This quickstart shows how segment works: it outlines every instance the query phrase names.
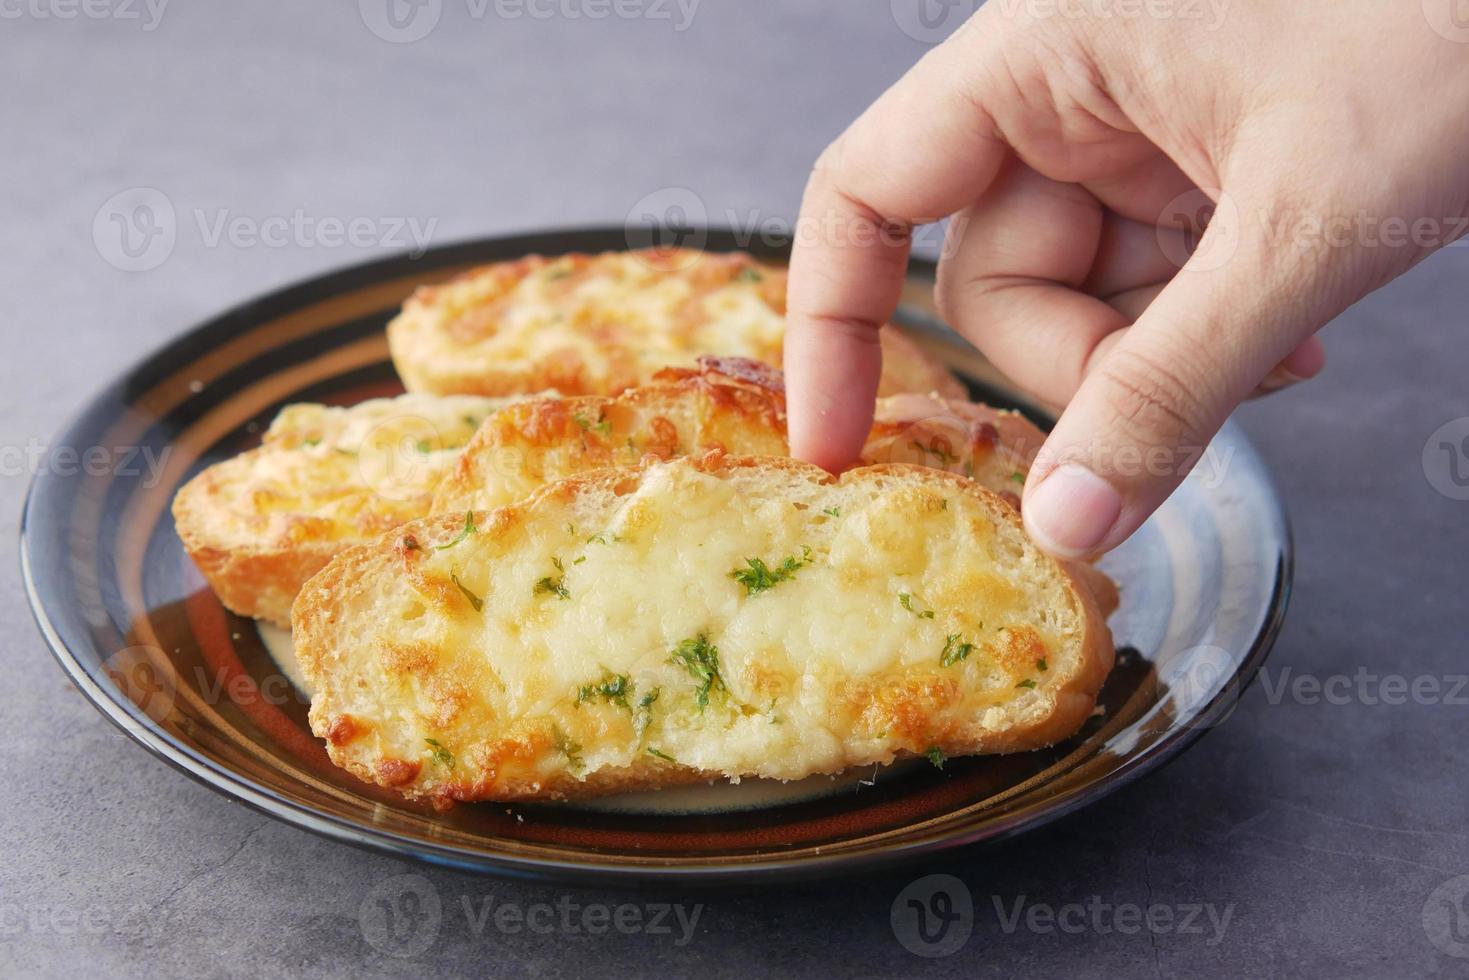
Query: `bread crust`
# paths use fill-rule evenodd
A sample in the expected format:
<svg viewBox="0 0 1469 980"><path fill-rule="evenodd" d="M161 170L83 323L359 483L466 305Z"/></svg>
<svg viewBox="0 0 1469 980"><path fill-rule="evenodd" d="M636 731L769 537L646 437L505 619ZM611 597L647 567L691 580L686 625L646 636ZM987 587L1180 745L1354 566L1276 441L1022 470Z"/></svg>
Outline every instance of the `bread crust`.
<svg viewBox="0 0 1469 980"><path fill-rule="evenodd" d="M578 772L556 753L565 749L545 716L517 716L510 707L523 692L484 706L464 698L487 697L493 671L524 669L539 677L547 666L505 664L494 651L473 652L448 640L405 645L374 624L391 623L395 607L423 605L414 628L424 637L449 636L439 629L477 623L464 597L473 595L456 579L457 590L433 578L436 556L469 540L472 550L457 553L466 570L521 560L530 546L568 521L670 481L708 476L750 494L757 485L775 499L874 501L873 507L944 500L942 521L979 520L1016 555L1008 573L1033 576L1065 631L1049 647L1031 627L1005 626L982 647L987 670L1032 675L1014 694L983 711L953 714L975 694L964 686L977 674L958 675L932 665L876 675L821 675L823 664L809 663L806 676L837 677L821 693L845 699L829 725L863 725L876 716L887 720L874 748L858 740L825 757L770 763L783 779L936 751L948 756L1022 751L1050 745L1071 735L1087 720L1114 659L1111 637L1089 590L1025 539L1014 509L965 477L901 463L868 467L835 477L791 458L727 456L715 451L702 458L585 473L547 486L517 504L472 515L476 530L469 538L464 515L443 515L412 523L376 541L341 553L301 591L292 614L298 659L316 690L310 722L336 764L368 781L446 806L458 801L556 799L663 787L724 776L770 775L745 762L733 768L703 765L703 759L719 758L721 735L689 735L711 753L686 766L636 752ZM602 759L604 746L586 732L611 740L622 715L607 705L578 704L547 709L579 740L575 752ZM399 704L388 692L406 657L411 662L414 705ZM504 601L503 583L486 587L484 604ZM912 614L913 629L927 628L921 611Z"/></svg>
<svg viewBox="0 0 1469 980"><path fill-rule="evenodd" d="M428 513L434 490L480 422L506 401L469 397L444 399L404 396L394 399L375 399L347 409L299 403L284 408L266 433L262 446L207 468L181 488L171 505L175 526L184 547L223 604L237 614L289 626L291 605L302 584L345 548L372 540L383 532ZM381 474L370 465L380 449L383 460L394 460ZM373 453L364 465L363 449L370 443Z"/></svg>
<svg viewBox="0 0 1469 980"><path fill-rule="evenodd" d="M447 282L419 287L387 329L394 364L409 391L499 396L554 389L568 395L612 395L646 382L664 366L689 366L702 354L747 357L774 365L781 364L785 313L786 271L742 253L708 253L676 248L525 258L472 269ZM965 398L965 389L951 373L893 326L880 331L884 362L879 395L935 391L944 397Z"/></svg>

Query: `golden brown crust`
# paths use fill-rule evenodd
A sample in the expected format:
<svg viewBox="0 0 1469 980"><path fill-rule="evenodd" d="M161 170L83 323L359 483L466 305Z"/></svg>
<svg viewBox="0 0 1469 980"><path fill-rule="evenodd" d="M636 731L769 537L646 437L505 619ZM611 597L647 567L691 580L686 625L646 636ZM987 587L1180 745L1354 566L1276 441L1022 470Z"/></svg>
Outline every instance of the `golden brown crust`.
<svg viewBox="0 0 1469 980"><path fill-rule="evenodd" d="M446 806L456 801L546 799L647 789L727 775L769 774L748 762L679 765L644 756L639 735L632 756L607 753L627 740L634 714L606 704L556 701L559 683L533 664L507 663L443 630L474 629L485 614L474 604L514 603L521 587L495 575L510 563L539 561L540 549L569 547L600 514L628 513L652 494L691 480L687 494L671 498L672 513L689 516L686 502L701 499L697 474L711 476L747 496L753 487L812 516L825 501L844 501L849 518L876 528L884 513L912 514L859 550L859 575L882 575L882 549L898 546L920 512L950 528L976 524L982 540L1006 541L993 560L1012 565L1015 585L979 577L993 573L942 565L931 595L1017 595L980 608L1002 611L1002 627L973 637L981 652L956 666L931 662L867 674L816 661L805 662L802 692L827 691L834 707L820 716L847 748L801 761L767 760L784 779L938 749L947 755L1020 751L1063 740L1087 720L1113 659L1110 636L1088 591L1025 540L1014 510L961 476L900 464L869 467L836 477L789 458L731 457L715 451L701 458L586 473L548 486L515 505L471 515L477 530L467 538L465 515L446 515L415 522L373 543L344 552L302 590L293 614L298 658L317 691L310 718L336 764L367 780ZM685 738L680 754L735 752L723 725L749 722L741 715L694 708L665 674L656 688L670 713L659 738ZM786 737L782 692L795 688L758 683L736 660L723 662L725 682L747 692L775 693L768 706L745 704L772 715L757 730ZM1040 589L1064 631L1048 638L1008 616L1027 606L1021 579ZM897 630L944 630L954 621L985 627L948 608L936 624L920 609L895 612ZM394 651L394 616L410 617L413 634L428 643L406 662ZM548 614L574 608L548 595L540 613L495 609L533 632ZM649 511L645 525L628 519L621 526L654 535L647 547L682 532ZM659 621L658 607L637 592L638 574L628 573L628 601L643 611L632 628ZM976 682L999 671L999 690L1013 693L971 711ZM477 600L462 581L444 589L432 585L451 558L481 594ZM615 659L626 636L608 624L600 657ZM781 674L784 655L774 650L747 667ZM581 527L559 545L547 545L547 537L573 521ZM628 693L649 691L636 668L627 668ZM801 534L816 534L826 523L807 521ZM527 715L513 704L547 704ZM596 578L574 584L579 599ZM594 761L581 772L573 764L583 756ZM811 742L797 729L793 746ZM712 741L696 734L710 724ZM678 610L694 600L675 596ZM384 728L382 710L396 720Z"/></svg>
<svg viewBox="0 0 1469 980"><path fill-rule="evenodd" d="M647 381L663 366L689 366L702 354L745 357L776 365L781 363L785 313L786 269L759 262L745 253L709 253L673 249L531 257L475 268L444 283L420 287L388 327L388 339L395 366L409 391L499 396L555 389L567 395L613 395ZM946 397L964 398L964 388L943 365L890 325L879 335L885 357L879 394L936 391Z"/></svg>
<svg viewBox="0 0 1469 980"><path fill-rule="evenodd" d="M183 545L223 604L236 613L288 626L291 605L301 585L347 547L372 540L385 531L428 513L435 487L482 420L503 403L484 399L405 396L395 399L375 399L346 410L308 403L286 406L266 433L262 446L205 469L177 493L171 510Z"/></svg>

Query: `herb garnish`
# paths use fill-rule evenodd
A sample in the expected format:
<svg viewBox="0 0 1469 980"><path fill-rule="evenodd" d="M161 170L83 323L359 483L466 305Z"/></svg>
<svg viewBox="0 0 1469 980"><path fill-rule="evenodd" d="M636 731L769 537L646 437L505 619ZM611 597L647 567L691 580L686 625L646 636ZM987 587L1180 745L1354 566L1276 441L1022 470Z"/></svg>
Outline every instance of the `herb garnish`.
<svg viewBox="0 0 1469 980"><path fill-rule="evenodd" d="M564 584L564 566L559 557L553 557L552 562L557 571L563 573L558 577L544 577L537 581L533 590L533 595L548 594L553 594L563 601L570 599L570 592Z"/></svg>
<svg viewBox="0 0 1469 980"><path fill-rule="evenodd" d="M941 656L941 666L948 667L966 659L974 648L974 644L963 641L961 633L948 634Z"/></svg>
<svg viewBox="0 0 1469 980"><path fill-rule="evenodd" d="M451 579L468 601L476 612L481 612L483 608L483 600L464 585L459 579L456 572L451 571Z"/></svg>
<svg viewBox="0 0 1469 980"><path fill-rule="evenodd" d="M466 510L464 524L459 535L447 544L435 547L437 551L447 550L455 546L467 538L467 536L478 532L478 529L474 522L473 510Z"/></svg>
<svg viewBox="0 0 1469 980"><path fill-rule="evenodd" d="M1030 678L1026 678L1015 685L1017 689L1032 689L1036 687L1036 681Z"/></svg>
<svg viewBox="0 0 1469 980"><path fill-rule="evenodd" d="M1044 672L1048 670L1048 661L1044 658L1040 658L1035 662L1039 671Z"/></svg>
<svg viewBox="0 0 1469 980"><path fill-rule="evenodd" d="M710 644L705 633L694 638L685 640L679 643L672 653L669 663L683 665L699 683L696 689L695 698L701 712L708 706L711 689L726 690L720 672L717 647Z"/></svg>
<svg viewBox="0 0 1469 980"><path fill-rule="evenodd" d="M431 747L431 757L434 762L451 770L455 767L455 759L452 753L437 740L432 738L425 738L425 742Z"/></svg>
<svg viewBox="0 0 1469 980"><path fill-rule="evenodd" d="M653 747L648 747L646 752L650 755L668 762L670 763L677 764L675 760L670 756Z"/></svg>
<svg viewBox="0 0 1469 980"><path fill-rule="evenodd" d="M604 672L603 679L596 683L579 687L578 703L589 701L600 696L603 700L631 710L627 698L632 689L628 675L613 675L609 672Z"/></svg>
<svg viewBox="0 0 1469 980"><path fill-rule="evenodd" d="M946 757L941 748L934 746L927 750L925 754L930 763L936 768L942 770L946 761Z"/></svg>
<svg viewBox="0 0 1469 980"><path fill-rule="evenodd" d="M635 732L640 740L651 721L652 705L658 700L662 688L654 687L651 691L645 694L639 699L634 720Z"/></svg>
<svg viewBox="0 0 1469 980"><path fill-rule="evenodd" d="M788 555L778 568L772 569L759 557L746 559L747 568L730 571L729 576L745 586L748 596L753 596L768 590L781 582L791 579L799 569L811 563L811 547L803 546L801 559Z"/></svg>
<svg viewBox="0 0 1469 980"><path fill-rule="evenodd" d="M834 518L839 518L841 515L841 511L840 507L835 506L824 509L821 513Z"/></svg>
<svg viewBox="0 0 1469 980"><path fill-rule="evenodd" d="M935 437L928 446L917 440L912 440L909 445L926 455L931 454L937 458L941 464L945 465L958 461L959 457L950 452L941 442L940 437Z"/></svg>
<svg viewBox="0 0 1469 980"><path fill-rule="evenodd" d="M547 594L553 594L563 601L570 599L570 594L562 579L547 577L540 578L536 583L533 590L534 595Z"/></svg>
<svg viewBox="0 0 1469 980"><path fill-rule="evenodd" d="M900 593L898 597L899 601L903 608L917 616L924 619L932 619L936 616L934 610L919 610L914 607L912 594L907 593Z"/></svg>
<svg viewBox="0 0 1469 980"><path fill-rule="evenodd" d="M578 425L584 430L594 430L605 436L610 436L612 429L611 422L600 416L596 422L591 422L579 412L574 415L574 419Z"/></svg>
<svg viewBox="0 0 1469 980"><path fill-rule="evenodd" d="M759 271L752 267L745 267L740 270L736 277L736 281L745 282L760 282L764 279Z"/></svg>
<svg viewBox="0 0 1469 980"><path fill-rule="evenodd" d="M585 769L585 763L580 753L582 748L580 744L570 739L564 732L557 728L555 732L555 743L558 750L565 755L570 768L575 776Z"/></svg>

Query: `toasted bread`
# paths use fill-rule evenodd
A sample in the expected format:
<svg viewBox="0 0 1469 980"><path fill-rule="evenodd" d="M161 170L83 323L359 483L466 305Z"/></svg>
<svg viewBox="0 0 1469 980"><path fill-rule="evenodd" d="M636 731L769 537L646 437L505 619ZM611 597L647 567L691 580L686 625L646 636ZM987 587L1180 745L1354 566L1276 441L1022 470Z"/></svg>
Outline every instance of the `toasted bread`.
<svg viewBox="0 0 1469 980"><path fill-rule="evenodd" d="M371 540L399 524L426 515L435 488L482 421L507 398L406 396L371 400L347 409L301 403L283 408L265 434L261 447L207 468L181 489L173 502L173 515L182 543L225 606L242 615L288 625L292 603L301 585L342 549Z"/></svg>
<svg viewBox="0 0 1469 980"><path fill-rule="evenodd" d="M495 396L555 389L567 395L613 395L649 380L661 367L690 365L702 354L746 357L779 365L785 328L786 271L741 253L719 254L674 249L525 258L475 269L444 283L419 287L387 329L394 364L409 390L441 394L464 393ZM894 327L885 327L881 334L884 362L880 394L934 391L946 397L963 398L966 391L952 375Z"/></svg>
<svg viewBox="0 0 1469 980"><path fill-rule="evenodd" d="M426 518L338 556L302 590L292 613L297 656L315 692L309 720L335 763L366 780L442 807L457 801L555 799L652 788L721 776L793 779L909 757L1014 752L1046 746L1072 735L1089 716L1114 657L1109 633L1088 592L1026 538L1013 508L965 477L916 466L886 465L850 470L839 478L789 458L713 454L597 471L556 483L509 508Z"/></svg>
<svg viewBox="0 0 1469 980"><path fill-rule="evenodd" d="M613 397L587 396L564 399L528 399L494 414L473 438L436 492L432 513L494 508L512 503L550 482L606 466L635 464L647 453L664 459L718 449L737 455L788 455L784 389L781 372L742 358L700 357L696 368L664 368L650 383ZM965 402L912 394L878 399L875 424L862 455L862 463L910 462L965 474L1019 506L1018 492L1044 434L1020 414Z"/></svg>

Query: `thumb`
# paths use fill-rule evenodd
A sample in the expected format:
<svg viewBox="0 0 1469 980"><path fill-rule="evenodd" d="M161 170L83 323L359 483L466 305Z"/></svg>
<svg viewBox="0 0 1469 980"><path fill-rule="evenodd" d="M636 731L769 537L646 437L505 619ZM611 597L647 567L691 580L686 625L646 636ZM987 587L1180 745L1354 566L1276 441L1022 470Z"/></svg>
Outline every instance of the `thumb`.
<svg viewBox="0 0 1469 980"><path fill-rule="evenodd" d="M1078 558L1108 551L1130 536L1173 491L1202 456L1227 416L1279 365L1304 378L1318 371L1323 357L1313 333L1331 314L1324 255L1278 254L1264 230L1245 227L1226 195L1192 257L1131 327L1109 336L1091 355L1086 376L1038 456L1028 478L1022 508L1027 531L1041 547L1063 558Z"/></svg>

